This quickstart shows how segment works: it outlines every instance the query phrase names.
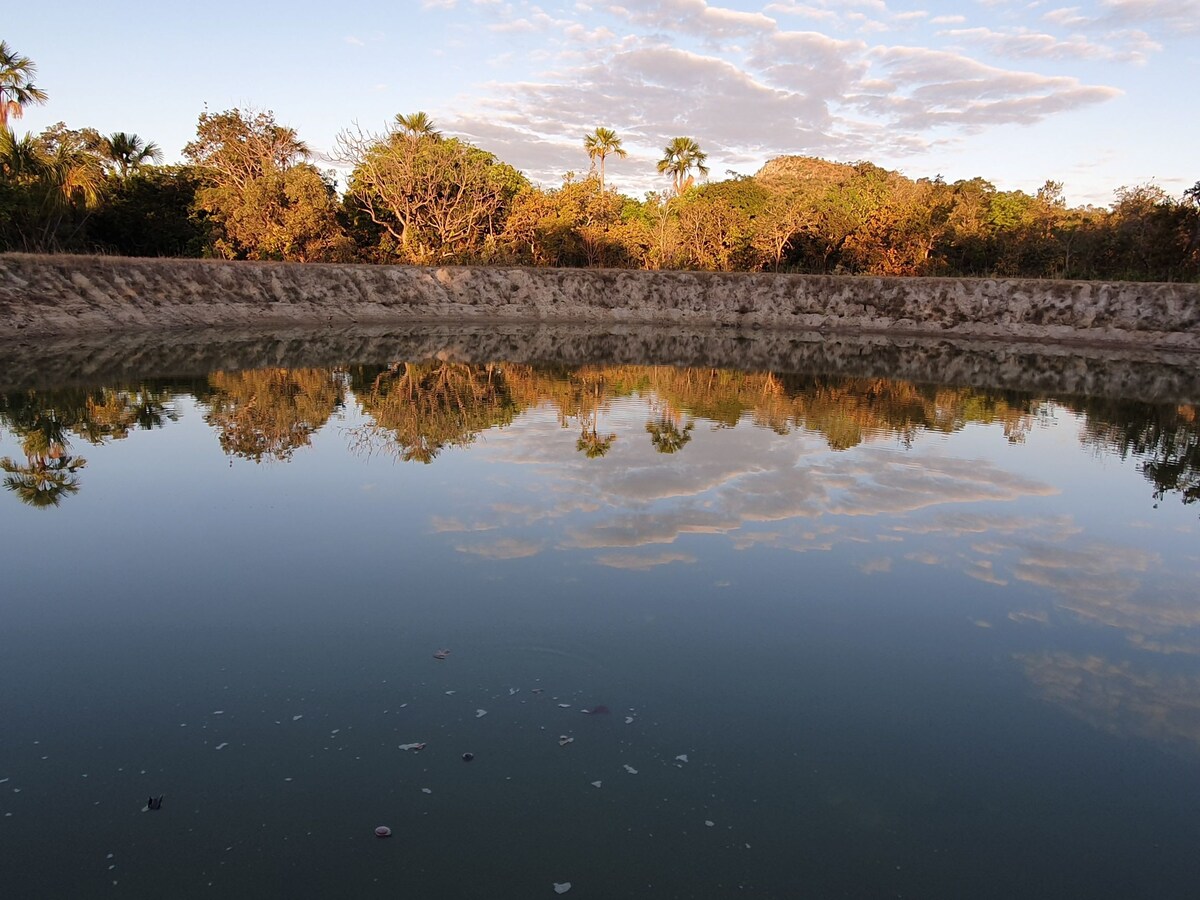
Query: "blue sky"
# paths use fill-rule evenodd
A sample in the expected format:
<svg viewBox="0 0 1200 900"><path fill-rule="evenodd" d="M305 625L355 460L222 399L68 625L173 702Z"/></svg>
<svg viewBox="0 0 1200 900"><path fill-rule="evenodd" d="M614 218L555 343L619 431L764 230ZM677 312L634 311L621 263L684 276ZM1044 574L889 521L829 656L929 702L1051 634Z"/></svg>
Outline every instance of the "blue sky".
<svg viewBox="0 0 1200 900"><path fill-rule="evenodd" d="M581 136L599 123L619 131L631 156L609 162L608 179L632 195L665 186L653 167L670 137L691 135L707 153L714 179L731 170L749 175L774 156L799 153L839 161L869 160L912 176L986 177L1002 189L1036 190L1047 178L1064 182L1069 202L1108 205L1116 187L1154 181L1176 198L1200 178L1200 119L1192 108L1200 73L1200 0L1099 0L1067 6L1073 0L963 0L959 3L912 0L658 0L654 2L524 2L520 0L417 0L390 3L290 4L77 2L70 0L9 21L0 36L39 65L36 83L51 95L48 105L30 109L15 127L36 131L55 122L136 133L161 145L169 161L178 159L203 109L270 108L323 158L335 152L337 133L351 125L378 132L394 114L425 110L443 131L464 136L546 184L588 167Z"/></svg>

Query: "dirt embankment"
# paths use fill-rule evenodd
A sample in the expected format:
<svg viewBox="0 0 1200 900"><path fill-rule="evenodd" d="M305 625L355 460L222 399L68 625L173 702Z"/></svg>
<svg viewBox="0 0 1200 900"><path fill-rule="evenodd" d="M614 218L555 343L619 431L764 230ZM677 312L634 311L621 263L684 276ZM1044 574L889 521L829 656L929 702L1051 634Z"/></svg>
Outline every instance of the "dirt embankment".
<svg viewBox="0 0 1200 900"><path fill-rule="evenodd" d="M445 320L727 326L945 336L1030 341L1151 346L1200 351L1200 285L1036 281L1032 280L883 278L606 270L291 264L7 254L0 257L0 339L75 333L197 327L366 324Z"/></svg>

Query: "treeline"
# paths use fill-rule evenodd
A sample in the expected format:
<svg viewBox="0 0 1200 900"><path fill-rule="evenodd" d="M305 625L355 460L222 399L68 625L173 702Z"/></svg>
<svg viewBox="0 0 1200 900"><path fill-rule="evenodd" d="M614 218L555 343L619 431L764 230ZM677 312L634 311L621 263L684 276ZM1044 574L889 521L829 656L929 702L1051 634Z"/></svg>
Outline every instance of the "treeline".
<svg viewBox="0 0 1200 900"><path fill-rule="evenodd" d="M775 159L754 176L696 183L707 171L704 152L688 137L672 141L658 165L665 189L635 200L604 184L605 157L625 155L618 135L602 127L586 137L580 155L592 168L584 175L567 174L556 189L541 188L490 152L438 132L424 113L397 117L384 132L344 131L335 158L346 174L342 191L333 171L320 169L297 132L276 122L272 114L232 110L199 116L196 138L184 148L185 165L161 166L158 148L133 135L59 126L19 138L7 124L0 125L0 250L272 260L431 264L496 264L888 275L934 275L1175 281L1200 279L1200 182L1177 199L1152 185L1119 188L1111 208L1067 207L1060 183L1049 181L1035 194L999 190L983 178L947 183L939 178L914 180L867 162L840 164L800 156Z"/></svg>

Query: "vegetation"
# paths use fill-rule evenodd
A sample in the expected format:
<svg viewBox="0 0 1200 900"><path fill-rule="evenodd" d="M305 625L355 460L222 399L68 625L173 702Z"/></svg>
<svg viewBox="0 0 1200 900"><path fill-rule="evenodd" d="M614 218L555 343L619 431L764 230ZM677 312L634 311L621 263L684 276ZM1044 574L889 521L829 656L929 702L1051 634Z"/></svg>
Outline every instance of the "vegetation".
<svg viewBox="0 0 1200 900"><path fill-rule="evenodd" d="M618 194L605 180L606 159L628 157L616 130L600 125L582 139L592 169L585 178L567 172L558 188L539 187L487 150L441 133L426 112L397 115L381 134L347 129L338 139L335 157L345 168L346 187L339 195L337 175L317 168L301 136L266 112L234 110L199 115L196 138L184 148L185 165L163 165L160 147L134 134L69 128L61 122L37 135L18 136L10 127L26 107L49 99L33 82L35 63L0 41L0 250L95 252L135 255L213 256L237 259L441 264L466 263L763 271L827 274L976 276L1171 281L1200 279L1200 182L1176 199L1154 185L1121 186L1108 208L1066 206L1061 182L1049 180L1035 194L1000 190L980 176L947 184L941 177L913 179L865 161L847 164L799 156L775 158L755 175L708 182L707 154L693 137L676 137L665 148L656 168L670 186L639 199Z"/></svg>

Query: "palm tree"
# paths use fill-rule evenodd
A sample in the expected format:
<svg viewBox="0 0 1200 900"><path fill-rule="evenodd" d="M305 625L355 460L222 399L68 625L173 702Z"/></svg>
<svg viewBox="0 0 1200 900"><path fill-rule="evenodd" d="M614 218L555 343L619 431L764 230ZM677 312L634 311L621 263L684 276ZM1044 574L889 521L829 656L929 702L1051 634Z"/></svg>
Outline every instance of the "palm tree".
<svg viewBox="0 0 1200 900"><path fill-rule="evenodd" d="M606 155L613 154L621 158L626 158L628 154L623 148L621 138L611 129L598 126L593 133L584 136L584 147L594 167L599 159L598 173L601 193L604 189L604 167Z"/></svg>
<svg viewBox="0 0 1200 900"><path fill-rule="evenodd" d="M99 151L108 163L115 165L122 180L147 163L160 163L163 158L163 153L156 143L143 141L138 135L116 132L100 140Z"/></svg>
<svg viewBox="0 0 1200 900"><path fill-rule="evenodd" d="M0 127L6 127L10 117L17 118L22 117L24 107L31 104L41 104L46 102L48 98L47 94L33 84L31 80L36 73L36 66L28 57L20 56L4 41L0 41Z"/></svg>
<svg viewBox="0 0 1200 900"><path fill-rule="evenodd" d="M701 175L706 176L709 170L705 163L708 155L701 151L696 141L688 137L676 137L664 148L664 158L658 162L657 169L660 174L668 174L672 177L675 194L680 194L694 183L694 177L691 173L693 169Z"/></svg>
<svg viewBox="0 0 1200 900"><path fill-rule="evenodd" d="M645 429L647 433L651 435L651 441L657 452L664 454L673 454L682 449L692 438L691 433L694 428L695 423L690 420L681 431L675 422L664 414L656 421L647 422Z"/></svg>
<svg viewBox="0 0 1200 900"><path fill-rule="evenodd" d="M398 114L394 117L397 125L402 133L411 140L416 141L422 138L441 138L441 132L435 129L433 122L425 112L419 111L408 115Z"/></svg>

